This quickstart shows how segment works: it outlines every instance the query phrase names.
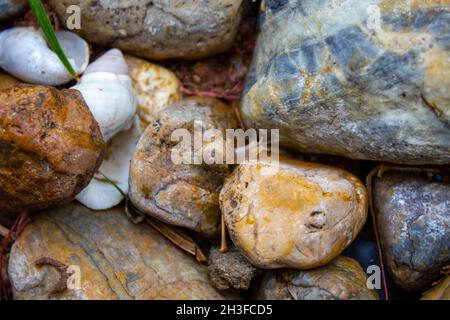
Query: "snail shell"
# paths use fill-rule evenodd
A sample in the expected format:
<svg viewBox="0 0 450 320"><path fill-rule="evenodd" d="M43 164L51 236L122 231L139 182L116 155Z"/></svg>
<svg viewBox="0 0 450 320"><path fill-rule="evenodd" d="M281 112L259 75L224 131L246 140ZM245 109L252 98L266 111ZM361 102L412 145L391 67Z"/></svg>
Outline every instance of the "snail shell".
<svg viewBox="0 0 450 320"><path fill-rule="evenodd" d="M0 33L0 67L17 78L27 83L47 85L55 86L64 84L72 80L73 78L66 69L57 56L47 45L42 33L34 28L16 27L4 31ZM56 35L61 45L76 73L80 74L85 70L89 62L89 48L87 42L74 33L66 31L56 32Z"/></svg>
<svg viewBox="0 0 450 320"><path fill-rule="evenodd" d="M79 83L73 89L79 90L84 98L100 127L105 141L109 141L113 136L122 131L128 130L132 126L137 108L137 98L132 86L131 80L128 74L128 67L120 50L112 49L107 52L87 68Z"/></svg>

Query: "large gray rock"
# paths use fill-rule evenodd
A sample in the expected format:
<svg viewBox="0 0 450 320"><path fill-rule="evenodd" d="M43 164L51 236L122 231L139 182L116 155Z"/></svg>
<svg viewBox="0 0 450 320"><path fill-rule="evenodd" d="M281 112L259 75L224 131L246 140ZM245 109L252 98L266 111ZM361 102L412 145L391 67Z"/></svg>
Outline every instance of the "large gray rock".
<svg viewBox="0 0 450 320"><path fill-rule="evenodd" d="M49 0L50 4L64 22L71 16L67 12L67 8L71 5L78 5L81 9L82 24L80 34L90 41L103 46L113 46L146 58L157 59L179 58L194 59L218 53L227 50L232 44L241 19L243 0L128 0L124 1L106 0L101 1L91 0Z"/></svg>
<svg viewBox="0 0 450 320"><path fill-rule="evenodd" d="M381 0L340 0L336 1L318 0L263 0L260 17L262 26L251 71L248 75L242 109L242 115L247 127L268 128L281 128L281 144L304 152L331 154L357 159L363 159L412 164L445 164L450 162L450 78L448 72L450 65L450 6L438 1L414 2L414 6L408 8L405 2Z"/></svg>
<svg viewBox="0 0 450 320"><path fill-rule="evenodd" d="M2 22L16 16L22 12L23 12L26 7L27 1L25 0L0 0L0 22Z"/></svg>
<svg viewBox="0 0 450 320"><path fill-rule="evenodd" d="M57 299L106 300L129 299L148 300L171 299L192 299L197 300L226 298L209 284L206 266L202 265L176 247L148 225L135 226L127 220L123 209L117 208L111 210L94 212L78 204L74 203L42 214L30 225L25 230L13 246L9 263L9 273L15 299ZM68 289L61 293L50 295L60 276L52 266L36 267L35 261L44 257L49 257L66 265L79 266L81 281L79 289Z"/></svg>
<svg viewBox="0 0 450 320"><path fill-rule="evenodd" d="M406 290L414 291L426 288L439 278L441 269L450 264L450 187L449 183L431 182L427 178L403 173L385 173L382 178L375 180L374 197L377 213L378 228L380 233L383 251L386 258L387 266L397 285Z"/></svg>

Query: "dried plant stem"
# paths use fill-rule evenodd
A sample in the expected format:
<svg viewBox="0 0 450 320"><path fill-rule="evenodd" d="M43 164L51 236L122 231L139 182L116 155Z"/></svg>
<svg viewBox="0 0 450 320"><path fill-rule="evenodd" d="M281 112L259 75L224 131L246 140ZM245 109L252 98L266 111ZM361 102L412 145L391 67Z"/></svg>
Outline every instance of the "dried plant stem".
<svg viewBox="0 0 450 320"><path fill-rule="evenodd" d="M1 236L5 238L9 235L10 231L10 230L1 225L0 226L0 236Z"/></svg>
<svg viewBox="0 0 450 320"><path fill-rule="evenodd" d="M147 218L146 221L149 224L174 244L183 250L195 256L199 262L206 262L207 260L201 249L199 247L193 240L181 231L176 229L161 222L155 219L151 218Z"/></svg>
<svg viewBox="0 0 450 320"><path fill-rule="evenodd" d="M35 261L35 265L39 267L48 265L53 267L59 272L60 276L60 278L58 282L55 286L54 288L49 295L49 296L60 293L64 292L67 288L67 283L70 276L71 275L67 272L68 270L68 266L54 259L47 257L45 257Z"/></svg>
<svg viewBox="0 0 450 320"><path fill-rule="evenodd" d="M221 245L220 250L223 254L224 253L228 252L227 235L227 229L223 213L221 216Z"/></svg>

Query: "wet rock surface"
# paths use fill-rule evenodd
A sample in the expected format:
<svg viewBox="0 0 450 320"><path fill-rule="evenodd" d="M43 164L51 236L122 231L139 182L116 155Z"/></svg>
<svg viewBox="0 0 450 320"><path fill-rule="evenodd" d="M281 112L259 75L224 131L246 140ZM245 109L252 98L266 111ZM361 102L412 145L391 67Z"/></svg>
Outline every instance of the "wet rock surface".
<svg viewBox="0 0 450 320"><path fill-rule="evenodd" d="M162 59L175 58L194 59L212 55L226 50L232 45L241 17L243 0L221 0L217 1L203 0L175 0L171 1L161 0L105 1L83 0L50 0L49 2L62 21L66 21L70 15L66 10L71 5L78 5L81 9L81 14L83 18L80 34L90 41L103 46L116 47L136 55L152 59Z"/></svg>
<svg viewBox="0 0 450 320"><path fill-rule="evenodd" d="M27 2L26 0L0 0L0 22L3 22L18 15L25 10Z"/></svg>
<svg viewBox="0 0 450 320"><path fill-rule="evenodd" d="M233 247L225 253L221 252L219 247L213 247L210 252L208 271L210 280L214 287L219 290L227 290L231 289L242 290L248 290L251 282L254 277L260 273L259 270L252 266L238 250Z"/></svg>
<svg viewBox="0 0 450 320"><path fill-rule="evenodd" d="M257 294L257 299L266 300L377 300L378 297L375 291L368 289L366 285L367 277L360 265L355 260L346 257L340 256L324 267L318 269L303 271L290 269L284 270L275 270L267 271L261 281Z"/></svg>
<svg viewBox="0 0 450 320"><path fill-rule="evenodd" d="M160 113L159 118L148 126L139 142L131 163L130 174L130 199L135 207L145 214L151 215L167 223L188 228L207 236L213 236L218 234L220 211L218 199L220 190L226 175L229 171L227 166L184 164L174 164L172 157L174 148L181 142L171 141L173 132L177 129L187 129L190 134L189 140L194 137L194 121L200 121L205 129L213 128L223 130L237 127L237 121L232 109L228 106L217 100L206 98L189 98L181 101L165 109ZM181 150L182 152L191 150Z"/></svg>
<svg viewBox="0 0 450 320"><path fill-rule="evenodd" d="M94 212L78 204L74 203L45 213L39 216L23 233L12 248L9 269L15 299L46 299L58 281L60 275L52 266L36 267L35 261L44 257L49 257L68 266L76 266L80 267L81 285L79 290L66 290L62 293L50 296L51 299L67 300L72 299L92 300L129 299L221 299L225 298L208 283L207 268L182 252L147 225L137 226L128 221L122 209L118 208L106 211Z"/></svg>
<svg viewBox="0 0 450 320"><path fill-rule="evenodd" d="M434 285L431 289L426 292L422 298L422 300L450 300L450 276L447 276L447 277L443 279Z"/></svg>
<svg viewBox="0 0 450 320"><path fill-rule="evenodd" d="M355 159L374 160L408 164L445 164L450 162L450 105L448 68L450 55L449 30L450 7L444 2L416 2L409 7L402 1L387 1L357 0L332 2L326 1L301 0L273 1L263 0L260 14L261 30L252 66L247 80L242 109L242 117L248 127L265 128L280 128L282 145L308 153L332 154Z"/></svg>
<svg viewBox="0 0 450 320"><path fill-rule="evenodd" d="M73 90L59 90L49 87L25 85L19 85L0 91L0 160L0 212L5 213L23 210L40 210L55 205L70 201L88 184L101 162L103 155L103 140L98 125L78 92Z"/></svg>
<svg viewBox="0 0 450 320"><path fill-rule="evenodd" d="M238 249L255 267L272 269L287 267L303 269L318 267L326 264L342 252L355 238L365 223L367 215L367 195L364 187L358 178L340 169L318 164L304 162L281 157L279 167L263 161L257 164L242 164L226 180L220 196L220 203L231 238Z"/></svg>
<svg viewBox="0 0 450 320"><path fill-rule="evenodd" d="M433 182L425 177L409 174L392 172L394 173L386 173L375 181L374 198L377 214L377 221L384 255L386 259L387 266L396 284L403 289L410 291L425 289L439 278L441 270L450 263L450 185L446 183Z"/></svg>

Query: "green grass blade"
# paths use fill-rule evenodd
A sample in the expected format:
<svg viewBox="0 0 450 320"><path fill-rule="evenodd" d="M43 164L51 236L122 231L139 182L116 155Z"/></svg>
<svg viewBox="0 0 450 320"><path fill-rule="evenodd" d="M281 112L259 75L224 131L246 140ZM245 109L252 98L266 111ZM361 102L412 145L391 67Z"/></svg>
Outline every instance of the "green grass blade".
<svg viewBox="0 0 450 320"><path fill-rule="evenodd" d="M78 78L77 74L70 63L56 36L56 35L47 15L44 7L41 0L29 0L29 4L35 15L46 38L48 43L51 48L59 58L67 70L74 78Z"/></svg>

